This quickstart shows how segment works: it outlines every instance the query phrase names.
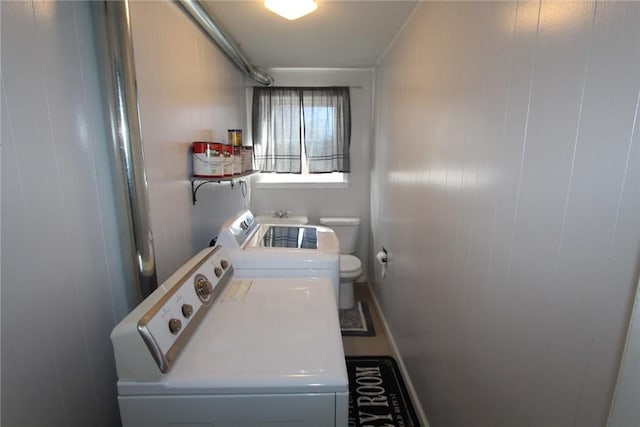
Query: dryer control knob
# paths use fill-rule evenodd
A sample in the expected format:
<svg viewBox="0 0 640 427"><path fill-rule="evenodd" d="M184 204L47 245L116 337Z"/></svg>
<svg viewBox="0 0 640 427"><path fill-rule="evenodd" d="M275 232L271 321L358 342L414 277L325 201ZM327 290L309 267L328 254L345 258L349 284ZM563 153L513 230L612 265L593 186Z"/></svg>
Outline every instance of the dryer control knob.
<svg viewBox="0 0 640 427"><path fill-rule="evenodd" d="M210 282L204 275L200 274L196 275L194 284L196 293L201 302L206 306L210 305L212 301L211 295L213 292L213 288Z"/></svg>
<svg viewBox="0 0 640 427"><path fill-rule="evenodd" d="M226 260L221 260L221 266L225 271L229 266L229 262Z"/></svg>
<svg viewBox="0 0 640 427"><path fill-rule="evenodd" d="M222 275L222 269L221 269L217 267L214 269L214 273L216 277L220 278Z"/></svg>
<svg viewBox="0 0 640 427"><path fill-rule="evenodd" d="M172 334L175 335L181 330L182 324L180 320L176 318L172 318L169 322L169 329Z"/></svg>
<svg viewBox="0 0 640 427"><path fill-rule="evenodd" d="M193 306L189 304L183 304L181 309L182 313L185 318L189 318L193 313Z"/></svg>

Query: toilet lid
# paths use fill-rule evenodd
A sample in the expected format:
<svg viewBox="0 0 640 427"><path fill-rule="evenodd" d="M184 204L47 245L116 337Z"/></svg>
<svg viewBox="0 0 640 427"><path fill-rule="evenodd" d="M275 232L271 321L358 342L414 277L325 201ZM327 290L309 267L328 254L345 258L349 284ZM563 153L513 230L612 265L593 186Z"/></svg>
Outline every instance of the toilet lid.
<svg viewBox="0 0 640 427"><path fill-rule="evenodd" d="M352 255L340 255L340 273L348 273L357 271L361 269L361 261L356 257Z"/></svg>

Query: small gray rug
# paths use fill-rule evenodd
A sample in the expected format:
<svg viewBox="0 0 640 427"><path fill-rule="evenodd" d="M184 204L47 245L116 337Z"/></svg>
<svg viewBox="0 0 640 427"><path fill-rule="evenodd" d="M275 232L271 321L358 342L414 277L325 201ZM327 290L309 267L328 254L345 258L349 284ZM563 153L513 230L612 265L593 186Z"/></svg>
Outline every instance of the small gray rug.
<svg viewBox="0 0 640 427"><path fill-rule="evenodd" d="M374 336L376 335L367 303L362 301L357 301L351 309L340 309L339 313L342 336Z"/></svg>

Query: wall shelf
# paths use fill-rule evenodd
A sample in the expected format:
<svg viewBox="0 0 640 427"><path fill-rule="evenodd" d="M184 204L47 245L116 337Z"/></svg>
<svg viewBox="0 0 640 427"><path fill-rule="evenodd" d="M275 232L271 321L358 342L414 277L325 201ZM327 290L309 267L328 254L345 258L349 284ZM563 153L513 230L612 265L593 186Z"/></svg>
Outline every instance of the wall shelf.
<svg viewBox="0 0 640 427"><path fill-rule="evenodd" d="M231 188L234 188L236 182L244 182L242 179L260 172L256 170L252 170L236 175L228 177L213 177L211 178L193 177L191 179L192 197L192 203L195 207L197 200L196 195L199 188L203 185L209 183L215 183L219 184L226 183L230 183Z"/></svg>

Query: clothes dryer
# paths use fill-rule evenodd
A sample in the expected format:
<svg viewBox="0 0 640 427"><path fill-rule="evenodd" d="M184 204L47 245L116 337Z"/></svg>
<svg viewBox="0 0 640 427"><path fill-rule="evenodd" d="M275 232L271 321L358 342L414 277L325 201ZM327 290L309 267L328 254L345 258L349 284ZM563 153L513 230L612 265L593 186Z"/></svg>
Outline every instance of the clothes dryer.
<svg viewBox="0 0 640 427"><path fill-rule="evenodd" d="M221 247L205 249L184 265L117 325L111 334L118 377L118 399L123 426L173 426L177 425L254 426L274 425L347 426L348 416L348 381L332 284L328 278L312 277L282 278L236 277L229 254Z"/></svg>

